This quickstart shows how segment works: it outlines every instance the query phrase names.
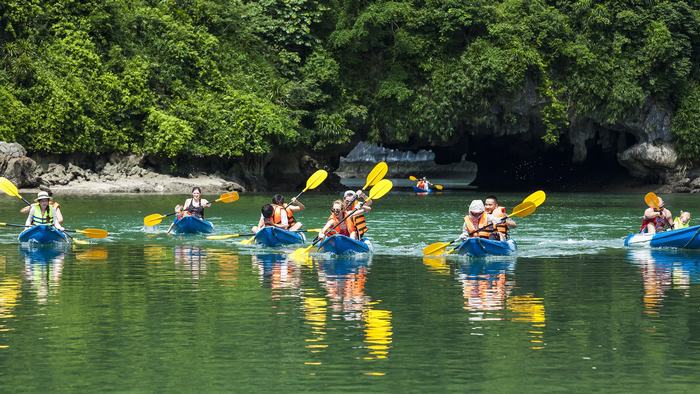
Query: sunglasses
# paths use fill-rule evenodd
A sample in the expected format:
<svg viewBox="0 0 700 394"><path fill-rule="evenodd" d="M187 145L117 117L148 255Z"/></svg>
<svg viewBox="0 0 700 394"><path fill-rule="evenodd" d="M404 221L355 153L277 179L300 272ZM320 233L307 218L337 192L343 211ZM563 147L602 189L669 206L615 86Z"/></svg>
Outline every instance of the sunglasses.
<svg viewBox="0 0 700 394"><path fill-rule="evenodd" d="M331 209L330 211L333 213L339 213L342 211L339 209Z"/></svg>

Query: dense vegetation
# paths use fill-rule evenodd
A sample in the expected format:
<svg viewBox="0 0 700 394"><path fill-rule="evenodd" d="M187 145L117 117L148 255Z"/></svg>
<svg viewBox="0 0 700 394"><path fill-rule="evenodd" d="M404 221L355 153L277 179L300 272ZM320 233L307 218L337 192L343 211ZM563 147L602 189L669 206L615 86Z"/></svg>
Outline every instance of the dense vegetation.
<svg viewBox="0 0 700 394"><path fill-rule="evenodd" d="M685 158L700 156L700 3L692 1L602 0L399 0L391 1L327 0L98 0L4 0L0 7L0 139L17 141L35 151L60 153L134 151L173 157L180 155L238 157L248 153L263 154L278 146L320 149L349 140L355 132L381 142L440 142L473 128L488 129L522 120L521 107L529 90L535 92L535 108L543 126L545 142L554 143L567 132L569 120L591 118L602 126L613 125L638 111L649 99L662 103L676 112L672 128Z"/></svg>

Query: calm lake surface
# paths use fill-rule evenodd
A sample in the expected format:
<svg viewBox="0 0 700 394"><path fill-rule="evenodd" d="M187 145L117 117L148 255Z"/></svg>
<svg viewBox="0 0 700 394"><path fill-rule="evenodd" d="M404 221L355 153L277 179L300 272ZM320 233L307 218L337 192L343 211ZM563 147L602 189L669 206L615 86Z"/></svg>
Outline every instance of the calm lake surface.
<svg viewBox="0 0 700 394"><path fill-rule="evenodd" d="M110 231L110 238L63 249L23 250L16 242L17 228L0 227L0 391L110 390L123 391L484 391L488 392L554 390L643 391L698 391L700 375L700 253L623 248L623 236L638 229L644 205L640 194L551 194L535 214L520 220L513 236L519 247L518 257L479 260L462 257L422 258L421 249L432 242L453 240L459 233L468 202L484 193L447 193L422 197L394 191L377 202L367 218L376 253L370 257L340 260L320 255L299 263L286 258L290 249L275 250L239 245L240 237L225 241L166 235L169 217L152 233L145 233L141 223L145 214L169 212L187 196L145 195L60 198L67 228L99 227ZM245 194L233 204L218 203L206 212L219 234L247 232L270 196ZM321 227L336 196L309 192L302 198L308 209L297 217L308 227ZM681 208L700 215L700 198L687 195L663 196L675 216ZM22 224L21 201L4 196L0 211L2 221ZM512 208L529 193L501 195L504 205Z"/></svg>

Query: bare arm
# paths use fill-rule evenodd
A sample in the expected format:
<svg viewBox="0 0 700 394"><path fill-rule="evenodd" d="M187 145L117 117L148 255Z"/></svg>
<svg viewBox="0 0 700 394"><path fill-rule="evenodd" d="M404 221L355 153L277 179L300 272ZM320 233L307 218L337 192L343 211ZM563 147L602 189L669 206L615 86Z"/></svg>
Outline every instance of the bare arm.
<svg viewBox="0 0 700 394"><path fill-rule="evenodd" d="M32 206L30 206L30 207L27 219L26 218L25 224L26 226L30 226L32 223L32 219L34 207Z"/></svg>

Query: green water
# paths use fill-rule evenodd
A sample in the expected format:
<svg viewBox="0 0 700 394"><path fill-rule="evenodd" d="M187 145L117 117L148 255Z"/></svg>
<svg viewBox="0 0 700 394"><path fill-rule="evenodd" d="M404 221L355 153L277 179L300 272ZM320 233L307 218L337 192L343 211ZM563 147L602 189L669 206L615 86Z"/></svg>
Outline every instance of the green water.
<svg viewBox="0 0 700 394"><path fill-rule="evenodd" d="M534 215L521 220L513 235L519 246L518 257L478 260L459 257L423 259L419 249L432 242L452 240L459 233L465 206L477 193L422 196L393 192L378 202L367 220L377 253L369 258L335 259L320 255L301 263L287 260L285 251L242 246L232 241L208 241L200 237L168 236L162 224L157 233L143 233L142 220L146 214L167 211L186 196L65 197L60 200L68 228L98 227L110 230L110 239L61 250L24 251L16 244L16 229L4 228L0 234L0 391L99 390L136 391L489 391L583 390L618 391L696 391L700 378L700 253L624 249L621 238L637 227L643 207L640 195L552 194ZM269 197L244 194L237 203L216 205L206 213L219 233L244 232L258 219L260 205ZM310 194L303 199L309 208L298 217L309 227L319 227L328 214L327 206L337 196ZM674 213L681 208L700 214L700 202L695 196L664 196ZM4 222L23 222L18 201L7 198L0 210ZM510 208L525 195L500 196Z"/></svg>

